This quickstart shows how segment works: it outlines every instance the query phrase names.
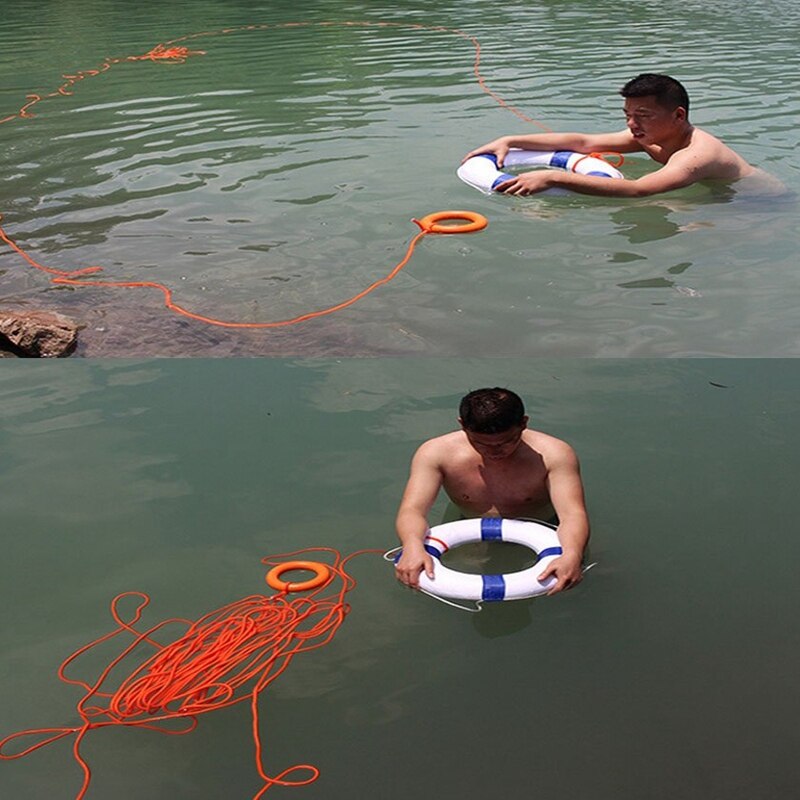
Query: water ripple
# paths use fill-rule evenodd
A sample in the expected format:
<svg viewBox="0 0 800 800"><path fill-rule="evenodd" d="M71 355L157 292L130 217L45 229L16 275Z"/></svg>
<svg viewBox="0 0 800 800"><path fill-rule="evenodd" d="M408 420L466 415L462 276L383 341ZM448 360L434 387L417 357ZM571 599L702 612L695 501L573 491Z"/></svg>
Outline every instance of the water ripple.
<svg viewBox="0 0 800 800"><path fill-rule="evenodd" d="M640 355L738 350L742 341L726 335L743 316L761 321L768 306L780 309L771 330L757 324L753 352L771 352L794 326L789 307L775 301L800 293L789 262L797 241L788 207L771 207L769 216L743 200L696 186L658 202L611 203L593 198L515 200L478 196L452 175L463 152L504 132L532 130L478 88L473 71L474 48L453 33L404 27L307 26L199 36L183 42L205 52L181 64L125 63L75 86L73 95L42 101L33 118L4 125L2 222L29 251L53 258L60 267L104 264L109 279L147 277L176 287L182 303L216 316L284 318L348 296L387 272L414 231L409 219L439 208L468 207L489 215L491 228L468 242L431 241L391 286L334 319L270 340L289 343L290 351L414 352L500 355L518 352ZM475 33L482 43L482 73L492 90L530 117L554 129L615 130L623 126L618 88L636 71L673 71L691 90L693 119L729 141L748 158L800 189L794 131L800 104L784 77L794 53L799 12L790 2L644 3L507 4L488 17L481 2L464 2L434 23ZM28 92L54 89L61 73L99 63L97 38L47 22L34 28L19 12L8 11L0 37L0 100L5 113L13 113ZM98 13L104 53L142 54L157 41L198 30L176 20L158 30L140 20L120 26ZM126 319L141 311L141 295L86 290L59 293L65 312L98 308ZM4 294L28 300L51 285L2 252ZM431 23L430 15L399 9L379 12L387 21ZM754 241L774 255L757 269L760 292L754 292L749 270L759 253ZM228 339L219 352L265 346L263 339ZM715 284L731 282L731 272L742 282L738 296L715 291ZM634 156L624 168L634 178L652 167ZM154 326L169 325L155 300L147 306ZM546 330L547 338L531 336L531 305ZM225 339L194 332L199 351ZM675 282L674 265L690 263L692 275ZM225 20L209 19L209 31L223 28ZM758 234L746 237L758 212ZM319 8L307 20L325 19Z"/></svg>

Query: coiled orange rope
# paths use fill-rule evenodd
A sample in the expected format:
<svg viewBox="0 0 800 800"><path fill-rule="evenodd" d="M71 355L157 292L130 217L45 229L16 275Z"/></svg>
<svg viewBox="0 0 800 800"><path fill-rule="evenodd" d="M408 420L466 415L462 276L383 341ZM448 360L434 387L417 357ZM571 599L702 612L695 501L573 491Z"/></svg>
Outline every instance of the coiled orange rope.
<svg viewBox="0 0 800 800"><path fill-rule="evenodd" d="M545 130L550 129L524 114L509 104L488 87L480 71L481 47L477 37L458 29L409 23L356 21L339 22L304 22L248 25L189 34L157 45L145 54L116 58L108 58L98 67L63 75L64 81L55 91L43 95L29 94L18 112L0 119L0 124L34 117L32 110L37 104L49 99L73 94L73 88L79 81L105 73L114 66L125 63L150 61L166 64L184 63L190 57L204 55L206 51L189 49L184 43L200 38L263 30L317 26L322 27L342 26L366 28L399 28L448 33L471 42L475 50L473 70L480 88L498 103L525 121L535 124ZM323 309L302 314L284 320L265 322L244 322L228 321L196 313L175 302L170 288L161 283L152 281L118 281L86 280L84 276L101 272L103 267L91 266L73 270L62 270L45 266L24 251L0 225L0 239L36 269L54 275L52 283L74 286L92 286L108 288L147 288L162 291L166 308L185 317L216 326L228 328L256 329L284 327L327 315L348 307L393 279L408 262L418 241L426 234L443 232L432 227L422 230L411 241L403 258L388 274L348 299ZM447 232L468 232L467 228ZM437 212L444 215L452 212Z"/></svg>
<svg viewBox="0 0 800 800"><path fill-rule="evenodd" d="M74 734L73 757L83 771L83 781L75 800L84 798L91 782L91 770L80 749L87 732L112 725L144 728L172 735L182 735L195 729L198 715L243 702L250 702L256 767L263 784L252 799L259 800L272 786L302 786L317 780L320 771L313 765L296 764L270 777L264 768L258 705L259 694L287 668L293 656L319 648L330 642L349 611L345 597L357 583L344 567L353 557L380 550L361 550L344 557L333 548L310 548L263 559L265 565L280 566L286 558L313 552L326 554L331 563L323 565L330 571L325 581L304 596L289 598L290 588L270 596L253 595L224 606L195 621L171 618L141 632L135 627L150 599L142 592L124 592L111 602L111 614L118 627L72 653L61 665L57 674L63 682L81 687L84 693L76 708L83 722L80 726L31 729L11 734L0 741L0 760L19 759L51 743ZM66 676L66 669L78 658L97 645L127 633L134 639L106 666L92 683ZM129 674L115 690L109 687L111 673L145 644L157 652ZM161 645L154 637L161 629L174 624L187 624L189 630L169 645ZM37 736L36 742L12 754L3 752L13 741ZM133 597L137 606L125 617L119 607ZM177 720L183 727L173 727Z"/></svg>

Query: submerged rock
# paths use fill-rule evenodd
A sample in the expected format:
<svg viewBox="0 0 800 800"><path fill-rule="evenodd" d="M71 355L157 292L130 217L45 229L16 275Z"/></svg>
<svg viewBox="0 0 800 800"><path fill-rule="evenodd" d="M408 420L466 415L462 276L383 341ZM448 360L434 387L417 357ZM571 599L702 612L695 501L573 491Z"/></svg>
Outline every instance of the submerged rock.
<svg viewBox="0 0 800 800"><path fill-rule="evenodd" d="M47 358L68 356L77 343L77 324L65 316L54 312L18 310L0 310L0 347L22 356Z"/></svg>

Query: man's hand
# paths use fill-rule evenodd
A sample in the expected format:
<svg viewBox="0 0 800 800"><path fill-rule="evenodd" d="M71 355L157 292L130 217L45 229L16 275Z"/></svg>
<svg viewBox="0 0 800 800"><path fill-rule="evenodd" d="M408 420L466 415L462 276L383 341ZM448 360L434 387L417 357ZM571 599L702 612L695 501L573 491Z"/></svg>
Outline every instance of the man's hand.
<svg viewBox="0 0 800 800"><path fill-rule="evenodd" d="M530 195L544 191L552 187L553 183L553 176L558 173L552 170L536 170L521 174L499 184L495 187L495 191L513 195Z"/></svg>
<svg viewBox="0 0 800 800"><path fill-rule="evenodd" d="M497 158L497 167L502 167L506 156L510 148L507 142L507 137L502 137L488 143L481 147L473 150L466 154L462 160L462 164L470 158L478 155L487 154L493 154Z"/></svg>
<svg viewBox="0 0 800 800"><path fill-rule="evenodd" d="M433 559L420 544L419 546L412 545L404 546L402 555L395 567L396 578L402 583L411 588L419 589L419 576L423 570L430 579L434 579Z"/></svg>
<svg viewBox="0 0 800 800"><path fill-rule="evenodd" d="M583 575L580 556L563 555L552 561L538 579L542 583L551 576L555 576L557 580L553 586L547 593L548 596L573 587L582 581Z"/></svg>

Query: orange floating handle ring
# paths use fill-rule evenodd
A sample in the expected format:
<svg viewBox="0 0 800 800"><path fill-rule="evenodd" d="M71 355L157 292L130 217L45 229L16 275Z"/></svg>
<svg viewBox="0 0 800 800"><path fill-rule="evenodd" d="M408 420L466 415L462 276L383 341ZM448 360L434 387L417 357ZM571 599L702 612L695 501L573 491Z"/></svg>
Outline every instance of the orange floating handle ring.
<svg viewBox="0 0 800 800"><path fill-rule="evenodd" d="M278 591L294 592L314 589L325 583L330 577L331 572L329 567L323 563L310 561L291 561L276 566L268 572L265 579L269 586ZM289 582L282 580L280 576L285 572L295 570L304 570L314 572L314 577L302 582Z"/></svg>
<svg viewBox="0 0 800 800"><path fill-rule="evenodd" d="M424 233L439 233L444 234L467 233L483 230L488 224L487 218L475 212L460 210L448 210L431 213L420 220L413 220ZM467 220L466 224L458 225L448 225L438 224L450 220Z"/></svg>

